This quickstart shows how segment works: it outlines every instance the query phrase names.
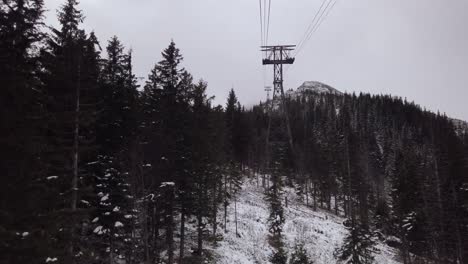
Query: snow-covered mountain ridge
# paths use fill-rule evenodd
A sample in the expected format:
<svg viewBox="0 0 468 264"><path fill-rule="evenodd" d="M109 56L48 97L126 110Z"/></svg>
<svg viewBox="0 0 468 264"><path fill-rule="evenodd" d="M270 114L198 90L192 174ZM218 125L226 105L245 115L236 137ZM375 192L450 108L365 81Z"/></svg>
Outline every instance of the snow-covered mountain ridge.
<svg viewBox="0 0 468 264"><path fill-rule="evenodd" d="M316 81L306 81L295 90L291 88L285 92L288 97L295 98L308 94L324 94L343 95L342 92L326 84ZM458 134L468 133L468 122L460 119L450 118L450 119L454 125L456 130Z"/></svg>
<svg viewBox="0 0 468 264"><path fill-rule="evenodd" d="M319 94L323 94L327 93L337 95L342 95L343 93L332 87L323 83L316 81L306 81L295 90L291 89L287 91L286 90L286 95L293 97L295 97L306 94L313 93Z"/></svg>
<svg viewBox="0 0 468 264"><path fill-rule="evenodd" d="M235 208L233 203L229 206L228 215L227 233L221 232L223 239L213 251L214 263L227 264L240 264L269 263L269 257L273 250L268 241L268 222L269 210L268 203L265 201L260 179L254 177L250 178L245 177L242 189L236 198L237 218L238 236L235 231ZM287 251L291 254L296 241L304 242L306 250L315 264L328 264L339 263L334 256L335 249L340 247L347 232L343 224L345 219L320 209L316 211L299 200L294 188L284 187L284 195L288 201L288 206L283 205L286 221L283 228L283 237ZM378 241L375 254L375 263L384 264L398 264L397 257L397 250Z"/></svg>

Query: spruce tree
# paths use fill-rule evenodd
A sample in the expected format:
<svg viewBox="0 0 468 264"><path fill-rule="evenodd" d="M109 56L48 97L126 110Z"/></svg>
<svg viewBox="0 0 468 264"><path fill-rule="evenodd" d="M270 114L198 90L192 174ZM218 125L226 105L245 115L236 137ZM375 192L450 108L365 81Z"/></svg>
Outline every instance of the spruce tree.
<svg viewBox="0 0 468 264"><path fill-rule="evenodd" d="M45 259L45 252L47 248L42 242L45 238L43 234L48 222L41 216L46 210L44 204L47 196L48 182L44 172L44 164L41 159L44 147L44 122L46 115L44 107L44 91L39 78L39 64L40 58L37 51L44 36L41 30L44 9L42 0L5 0L0 3L0 78L1 82L0 97L0 168L3 174L0 178L0 235L2 242L0 242L0 263L30 263L40 259Z"/></svg>
<svg viewBox="0 0 468 264"><path fill-rule="evenodd" d="M310 260L306 250L303 242L296 242L294 246L294 251L293 251L289 260L289 264L313 264L313 261Z"/></svg>
<svg viewBox="0 0 468 264"><path fill-rule="evenodd" d="M148 143L145 151L149 158L149 153L152 153L150 162L152 170L158 169L158 178L154 185L163 184L167 186L173 186L171 190L166 188L160 195L165 202L161 206L161 215L165 215L163 222L166 232L166 241L168 262L173 264L175 247L174 243L176 204L181 204L181 199L186 200L186 196L189 192L187 180L191 177L190 125L190 107L192 90L191 75L179 66L183 58L173 41L162 53L163 59L154 67L145 86L143 107L145 116L144 127ZM162 192L157 187L155 193Z"/></svg>
<svg viewBox="0 0 468 264"><path fill-rule="evenodd" d="M46 138L47 150L44 156L48 176L57 179L52 182L49 191L48 220L51 224L47 241L51 256L71 263L83 260L92 255L91 249L83 241L87 241L84 236L87 232L85 224L89 218L89 213L92 179L94 172L87 164L95 161L95 146L96 133L95 129L97 100L98 68L99 54L96 49L96 40L93 34L89 36L78 27L83 19L81 11L77 9L77 1L69 0L63 5L58 14L61 29L52 29L52 33L42 54L44 73L42 77L47 98L46 108L48 113Z"/></svg>
<svg viewBox="0 0 468 264"><path fill-rule="evenodd" d="M348 235L344 239L342 247L336 251L335 255L344 263L355 264L367 264L374 263L374 258L372 254L372 249L375 243L372 234L366 226L360 223L357 223L352 220L348 220L349 224L347 226L348 231Z"/></svg>

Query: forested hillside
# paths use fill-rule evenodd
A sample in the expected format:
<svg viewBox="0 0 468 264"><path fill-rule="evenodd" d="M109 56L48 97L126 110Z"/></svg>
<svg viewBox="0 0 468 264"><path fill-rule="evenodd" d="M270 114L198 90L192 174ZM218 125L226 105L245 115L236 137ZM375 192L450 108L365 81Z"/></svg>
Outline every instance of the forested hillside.
<svg viewBox="0 0 468 264"><path fill-rule="evenodd" d="M324 210L345 218L346 236L334 254L337 260L347 263L373 263L376 243L386 243L400 253L402 262L465 263L468 259L468 134L456 131L451 120L446 116L425 111L416 105L394 97L306 91L287 100L287 112L270 108L269 102L245 109L231 89L224 105L215 105L206 91L209 84L202 80L194 80L188 69L182 67L183 55L172 40L161 54L154 50L155 64L141 87L133 71L132 50L125 47L116 36L105 42L100 42L94 33L84 31L82 23L85 18L76 0L67 0L58 12L59 28L47 28L43 23L43 0L5 0L0 3L0 171L0 263L170 263L216 263L213 253L223 239L229 218L237 222L237 205L245 174L259 175L268 208L268 242L273 250L267 260L273 263L310 263L306 250L311 244L291 246L285 236L285 188L295 188L300 201L311 210ZM292 148L284 127L284 114L289 116L292 134Z"/></svg>
<svg viewBox="0 0 468 264"><path fill-rule="evenodd" d="M276 127L277 143L283 143L277 149L284 153L281 166L287 171L294 171L288 178L301 185L298 190L312 207L325 208L349 219L347 226L350 231L348 250L372 236L394 236L400 240L394 245L401 249L403 263L412 263L415 254L440 263L461 263L466 259L467 213L467 152L468 134L457 133L452 120L443 115L432 113L402 99L388 96L373 96L366 94L354 95L308 91L299 96L289 98L287 106L294 142L293 151L288 147L283 115L280 111L275 111L272 122ZM250 114L257 131L265 131L268 123L264 105L254 107ZM259 147L264 145L263 133L257 133L253 140ZM257 166L262 167L262 160L257 160ZM260 152L254 156L265 157ZM343 257L350 253L343 252Z"/></svg>

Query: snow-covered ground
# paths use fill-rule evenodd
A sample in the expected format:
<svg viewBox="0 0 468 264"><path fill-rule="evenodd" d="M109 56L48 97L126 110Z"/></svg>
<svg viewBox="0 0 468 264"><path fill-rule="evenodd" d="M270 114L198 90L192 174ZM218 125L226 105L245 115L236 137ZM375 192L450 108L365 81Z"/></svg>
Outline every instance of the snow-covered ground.
<svg viewBox="0 0 468 264"><path fill-rule="evenodd" d="M271 247L268 243L268 204L264 201L263 187L257 185L256 179L245 178L241 191L238 195L237 202L238 237L235 233L234 203L230 204L228 211L227 233L221 232L224 239L218 243L218 247L214 249L214 262L222 264L240 264L269 263L268 258L272 251ZM295 241L302 241L315 264L327 264L338 263L333 255L336 248L340 246L347 232L342 223L345 219L321 210L315 211L300 202L292 188L285 188L285 194L288 198L288 207L284 208L286 221L283 230L284 243L288 252L292 252ZM381 251L375 255L375 263L384 264L399 264L396 260L396 250L379 243L376 247Z"/></svg>

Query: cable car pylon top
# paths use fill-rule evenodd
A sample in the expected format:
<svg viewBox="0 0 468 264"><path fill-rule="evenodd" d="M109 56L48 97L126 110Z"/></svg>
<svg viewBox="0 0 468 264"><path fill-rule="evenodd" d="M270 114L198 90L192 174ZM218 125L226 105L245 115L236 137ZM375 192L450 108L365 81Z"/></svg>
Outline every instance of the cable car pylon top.
<svg viewBox="0 0 468 264"><path fill-rule="evenodd" d="M293 64L295 60L290 54L292 50L293 51L296 46L294 45L275 45L273 46L261 46L261 51L266 53L265 54L265 58L262 59L262 64L265 65L286 64Z"/></svg>

